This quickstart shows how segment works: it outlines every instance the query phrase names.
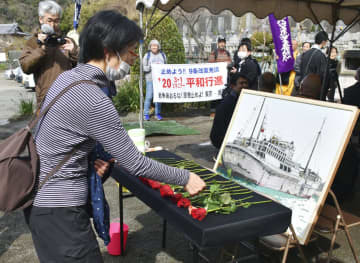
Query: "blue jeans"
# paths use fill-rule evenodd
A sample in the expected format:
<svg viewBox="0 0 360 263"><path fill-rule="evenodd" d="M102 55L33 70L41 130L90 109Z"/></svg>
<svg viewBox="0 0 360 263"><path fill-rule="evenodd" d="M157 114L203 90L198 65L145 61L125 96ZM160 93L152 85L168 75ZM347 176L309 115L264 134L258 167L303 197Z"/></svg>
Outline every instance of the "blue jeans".
<svg viewBox="0 0 360 263"><path fill-rule="evenodd" d="M144 105L144 115L149 115L149 111L153 97L153 82L151 81L146 81L146 93ZM161 113L161 103L154 103L155 105L155 113L156 115Z"/></svg>

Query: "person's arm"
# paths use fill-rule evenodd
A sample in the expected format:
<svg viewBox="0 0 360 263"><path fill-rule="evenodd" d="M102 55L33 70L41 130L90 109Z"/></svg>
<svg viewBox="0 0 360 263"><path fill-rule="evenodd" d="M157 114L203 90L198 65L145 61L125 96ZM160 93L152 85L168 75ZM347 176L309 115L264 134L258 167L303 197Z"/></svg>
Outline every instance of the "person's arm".
<svg viewBox="0 0 360 263"><path fill-rule="evenodd" d="M297 56L295 60L294 67L294 71L298 74L300 74L300 66L301 62L302 54L301 54Z"/></svg>
<svg viewBox="0 0 360 263"><path fill-rule="evenodd" d="M22 71L26 74L31 74L36 72L41 64L42 64L43 59L47 56L46 48L47 47L43 48L41 46L36 43L36 38L32 38L27 42L19 59L19 61L21 65Z"/></svg>
<svg viewBox="0 0 360 263"><path fill-rule="evenodd" d="M91 138L102 144L105 150L114 157L118 165L125 169L130 174L136 176L141 176L167 183L186 186L189 180L189 171L167 166L144 156L141 152L139 152L131 140L121 123L118 113L109 99L104 97L94 105L92 110L90 111L87 126L88 133ZM107 115L107 119L103 117Z"/></svg>
<svg viewBox="0 0 360 263"><path fill-rule="evenodd" d="M148 55L147 53L146 53L143 59L144 62L143 67L144 73L148 73L151 72L151 65L149 64L149 60L151 55L149 57ZM148 56L149 58L148 60Z"/></svg>

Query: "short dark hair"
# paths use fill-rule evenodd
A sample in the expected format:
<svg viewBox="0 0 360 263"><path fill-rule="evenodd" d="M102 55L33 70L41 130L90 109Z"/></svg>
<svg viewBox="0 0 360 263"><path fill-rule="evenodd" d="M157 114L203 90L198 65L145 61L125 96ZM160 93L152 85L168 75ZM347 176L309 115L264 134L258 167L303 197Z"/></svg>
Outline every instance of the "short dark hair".
<svg viewBox="0 0 360 263"><path fill-rule="evenodd" d="M249 38L242 38L239 44L238 49L242 46L246 45L244 46L246 46L248 51L251 51L252 50L251 41Z"/></svg>
<svg viewBox="0 0 360 263"><path fill-rule="evenodd" d="M334 46L333 45L330 51L330 47L327 47L326 50L326 54L329 55L330 55L330 54L333 48L334 49L336 50L336 53L338 53L338 49Z"/></svg>
<svg viewBox="0 0 360 263"><path fill-rule="evenodd" d="M238 73L231 74L230 77L230 85L236 85L237 80L241 77L242 78L246 79L248 82L249 85L249 80L247 76L244 74L240 72L236 72Z"/></svg>
<svg viewBox="0 0 360 263"><path fill-rule="evenodd" d="M94 59L99 60L105 58L104 49L105 48L112 52L117 52L121 54L126 48L128 46L139 41L143 38L143 33L136 23L116 11L110 10L107 10L98 12L88 20L84 28L81 33L79 41L80 47L79 62L84 63Z"/></svg>
<svg viewBox="0 0 360 263"><path fill-rule="evenodd" d="M275 90L276 84L276 79L274 75L270 72L264 72L259 78L259 90L262 91L268 92L272 92Z"/></svg>
<svg viewBox="0 0 360 263"><path fill-rule="evenodd" d="M315 37L315 42L316 44L320 44L324 41L327 41L328 39L328 35L325 31L321 31L317 33Z"/></svg>
<svg viewBox="0 0 360 263"><path fill-rule="evenodd" d="M302 43L302 48L303 46L304 48L305 44L309 44L311 48L311 43L306 41Z"/></svg>

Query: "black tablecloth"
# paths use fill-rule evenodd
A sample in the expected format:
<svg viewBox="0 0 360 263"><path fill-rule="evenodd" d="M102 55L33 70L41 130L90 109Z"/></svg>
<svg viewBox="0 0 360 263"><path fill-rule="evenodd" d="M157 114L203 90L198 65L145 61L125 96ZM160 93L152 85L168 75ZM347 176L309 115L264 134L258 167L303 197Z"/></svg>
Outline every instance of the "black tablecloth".
<svg viewBox="0 0 360 263"><path fill-rule="evenodd" d="M185 235L200 248L219 246L229 243L257 237L281 233L285 232L291 221L291 210L275 202L254 205L247 208L238 208L236 212L228 215L208 214L204 220L200 221L193 219L185 208L179 208L171 201L162 197L159 192L145 185L136 177L128 175L122 168L116 166L111 175L114 179L127 188L137 197L145 203ZM184 159L176 155L167 151L158 151L156 152L147 153L147 156L154 158L174 158L178 160ZM252 193L253 197L251 202L265 200L268 199L256 193ZM216 180L225 180L223 177L219 176Z"/></svg>

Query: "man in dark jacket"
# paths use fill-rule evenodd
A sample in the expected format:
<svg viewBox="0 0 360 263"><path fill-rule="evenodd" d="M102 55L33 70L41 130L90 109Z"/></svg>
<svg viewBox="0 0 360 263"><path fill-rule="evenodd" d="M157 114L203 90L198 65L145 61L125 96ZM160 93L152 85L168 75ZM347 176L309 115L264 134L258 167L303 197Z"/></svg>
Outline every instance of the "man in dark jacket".
<svg viewBox="0 0 360 263"><path fill-rule="evenodd" d="M221 102L216 109L216 113L211 131L210 136L211 141L214 146L219 149L221 146L223 141L226 134L227 129L231 120L239 95L242 89L248 88L248 81L247 76L242 73L236 73L231 76L230 80L230 84L231 90Z"/></svg>
<svg viewBox="0 0 360 263"><path fill-rule="evenodd" d="M358 106L356 107L360 108L360 67L359 67L356 72L355 78L357 81L355 84L345 89L344 88L344 93L343 102L344 104Z"/></svg>
<svg viewBox="0 0 360 263"><path fill-rule="evenodd" d="M326 69L327 60L325 54L320 50L326 45L328 38L328 34L322 30L321 32L317 33L315 37L315 43L310 50L309 50L302 55L300 66L300 82L310 73L316 74L320 76L323 83L324 79L324 76Z"/></svg>
<svg viewBox="0 0 360 263"><path fill-rule="evenodd" d="M78 55L78 48L74 41L68 38L65 38L66 44L50 45L47 41L50 33L39 32L27 41L19 59L23 72L27 74L34 74L36 86L36 93L37 107L45 96L49 88L55 79L63 72L76 66ZM55 1L41 1L39 4L39 21L41 25L47 25L47 29L54 32L54 36L59 37L60 35L60 20L62 13L62 9Z"/></svg>
<svg viewBox="0 0 360 263"><path fill-rule="evenodd" d="M259 65L255 58L254 59L251 55L251 43L249 39L247 38L243 38L245 39L242 39L239 45L238 50L234 55L234 67L232 68L231 73L239 72L247 76L249 83L248 87L253 90L257 90L258 88L258 78L261 74L261 70Z"/></svg>

